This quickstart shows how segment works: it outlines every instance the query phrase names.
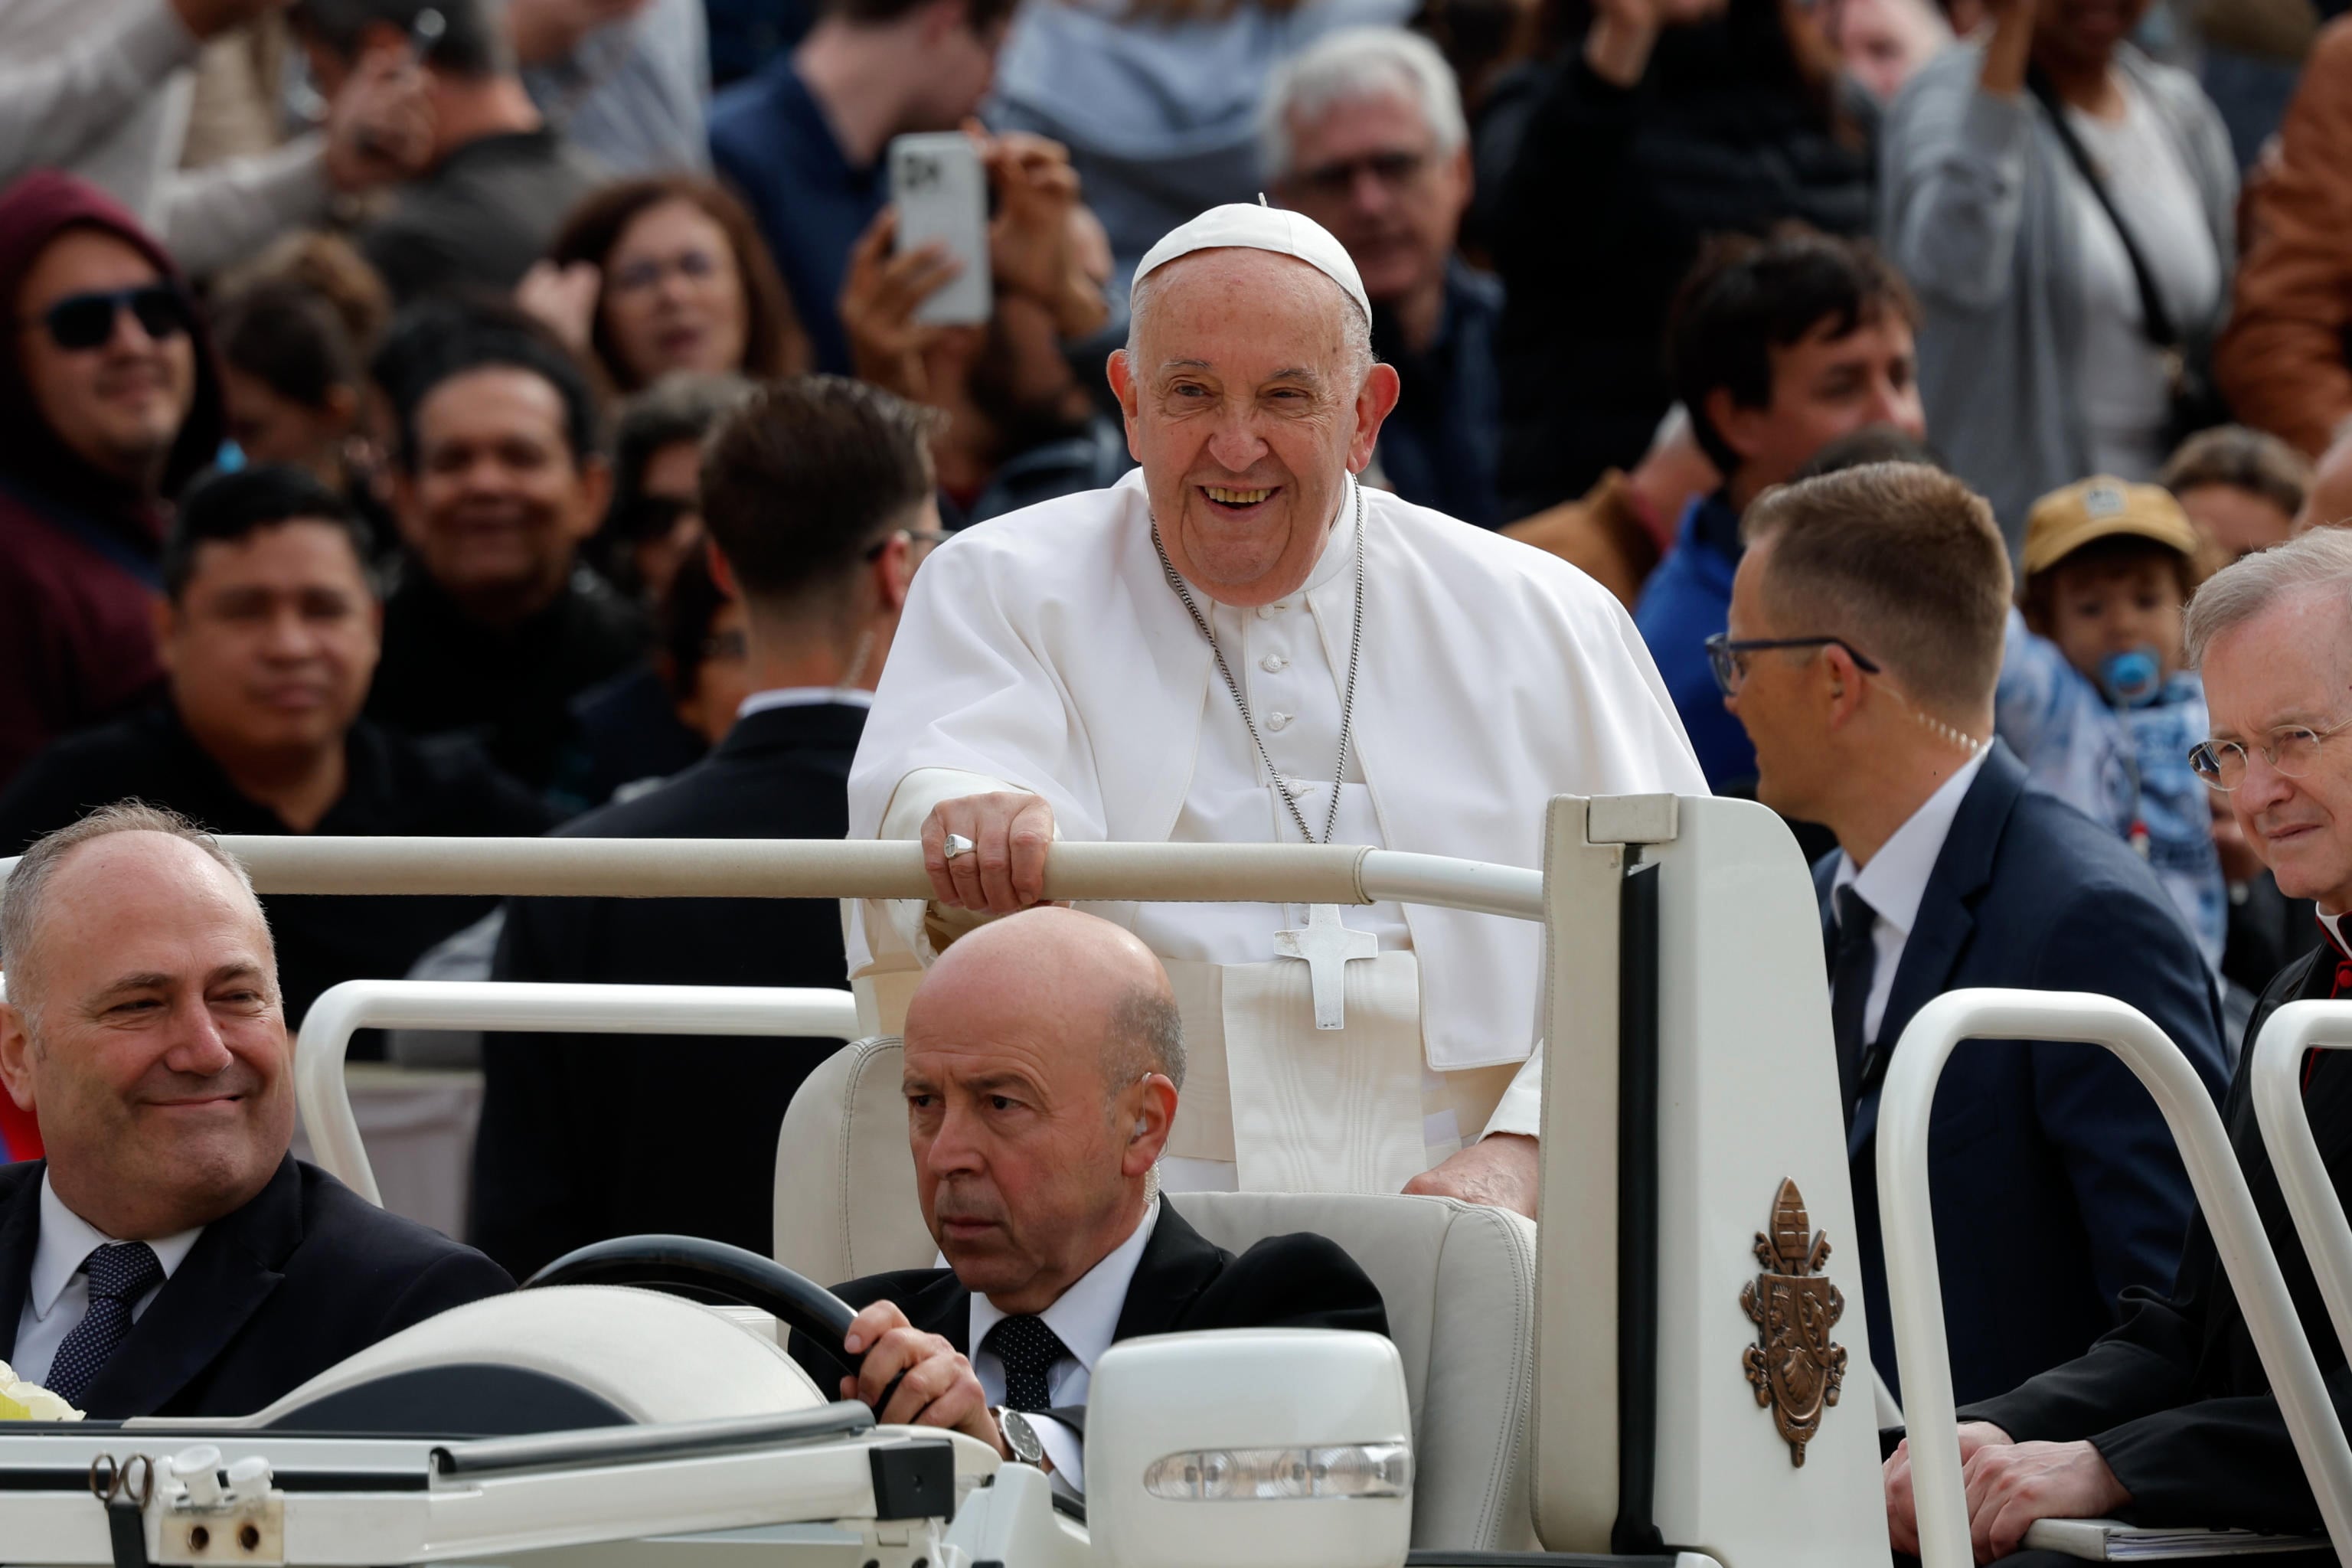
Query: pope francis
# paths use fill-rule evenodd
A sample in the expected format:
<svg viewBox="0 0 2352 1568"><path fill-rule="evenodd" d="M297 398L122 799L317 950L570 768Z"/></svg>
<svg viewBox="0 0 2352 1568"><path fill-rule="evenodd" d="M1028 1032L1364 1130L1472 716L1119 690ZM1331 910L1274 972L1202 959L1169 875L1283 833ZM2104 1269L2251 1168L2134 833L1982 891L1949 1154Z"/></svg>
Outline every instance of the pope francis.
<svg viewBox="0 0 2352 1568"><path fill-rule="evenodd" d="M1295 213L1242 205L1215 208L1169 235L1138 265L1129 342L1108 364L1139 470L1110 489L1055 500L966 531L935 552L918 574L850 777L851 837L921 837L935 899L849 907L850 971L889 992L971 924L1037 901L1050 839L1352 844L1537 866L1545 804L1555 794L1705 793L1704 780L1645 649L1617 600L1560 559L1358 484L1401 383L1370 351L1370 309L1353 263L1331 235ZM1534 1212L1539 1106L1539 927L1435 908L1097 905L1166 960L1184 1014L1189 1061L1184 1110L1161 1169L1171 1189L1421 1191Z"/></svg>

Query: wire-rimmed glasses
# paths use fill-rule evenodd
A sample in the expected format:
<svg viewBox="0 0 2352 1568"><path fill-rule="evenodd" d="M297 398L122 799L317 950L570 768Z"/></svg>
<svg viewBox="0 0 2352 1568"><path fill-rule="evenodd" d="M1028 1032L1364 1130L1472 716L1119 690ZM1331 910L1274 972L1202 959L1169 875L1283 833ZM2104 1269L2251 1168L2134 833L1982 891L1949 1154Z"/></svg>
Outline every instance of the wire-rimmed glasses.
<svg viewBox="0 0 2352 1568"><path fill-rule="evenodd" d="M2352 720L2324 728L2302 725L2280 727L2252 745L2274 771L2285 778L2297 779L2306 776L2318 761L2322 743L2352 727ZM2234 791L2243 781L2250 760L2249 747L2242 742L2209 739L2190 748L2188 758L2192 770L2209 787L2226 793Z"/></svg>

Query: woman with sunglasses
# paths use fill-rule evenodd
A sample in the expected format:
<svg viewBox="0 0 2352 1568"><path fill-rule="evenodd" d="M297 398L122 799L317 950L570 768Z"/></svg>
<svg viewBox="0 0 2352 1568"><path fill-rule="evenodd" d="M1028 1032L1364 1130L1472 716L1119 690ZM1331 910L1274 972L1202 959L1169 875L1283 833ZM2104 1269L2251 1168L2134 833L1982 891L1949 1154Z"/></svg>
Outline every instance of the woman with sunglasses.
<svg viewBox="0 0 2352 1568"><path fill-rule="evenodd" d="M9 349L0 363L0 788L49 740L140 706L160 689L152 607L161 583L159 552L168 500L219 451L225 426L222 392L197 316L170 257L118 203L80 179L50 172L28 176L0 196L0 302L11 325Z"/></svg>
<svg viewBox="0 0 2352 1568"><path fill-rule="evenodd" d="M596 361L608 384L621 394L635 393L670 373L737 374L761 380L799 373L809 364L808 342L751 217L733 196L709 180L681 174L633 180L601 189L574 209L551 247L548 259L525 279L518 299Z"/></svg>

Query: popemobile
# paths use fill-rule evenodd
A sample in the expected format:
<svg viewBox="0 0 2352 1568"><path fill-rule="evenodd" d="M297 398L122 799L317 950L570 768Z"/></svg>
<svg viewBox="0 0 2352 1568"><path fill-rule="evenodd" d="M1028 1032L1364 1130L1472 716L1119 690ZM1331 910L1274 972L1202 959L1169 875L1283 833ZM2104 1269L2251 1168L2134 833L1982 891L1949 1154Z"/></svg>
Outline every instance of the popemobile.
<svg viewBox="0 0 2352 1568"><path fill-rule="evenodd" d="M1081 1506L1036 1470L959 1433L877 1426L864 1405L828 1401L782 1348L788 1329L838 1345L851 1313L817 1282L929 1263L887 1023L871 993L354 982L327 994L306 1019L296 1059L301 1111L320 1163L368 1198L378 1194L343 1086L344 1046L360 1026L515 1029L857 1038L801 1089L780 1139L774 1258L677 1237L626 1237L572 1254L510 1295L456 1309L373 1346L254 1415L231 1420L26 1421L0 1425L0 1562L19 1565L536 1563L556 1568L1360 1568L1619 1563L1700 1568L1881 1568L1889 1561L1879 1430L1909 1418L1924 1560L1932 1568L1972 1563L1926 1180L1927 1112L1948 1057L1983 1037L2074 1040L2116 1053L2146 1083L2169 1122L2336 1542L2352 1542L2352 1457L2216 1113L2188 1061L2142 1015L2101 996L1958 992L1923 1008L1891 1058L1877 1146L1890 1286L1908 1410L1896 1412L1870 1364L1814 893L1795 842L1769 811L1740 801L1654 795L1552 802L1542 872L1350 847L1057 844L1047 867L1049 898L1433 904L1543 924L1548 973L1541 1223L1442 1198L1248 1193L1171 1194L1188 1221L1222 1247L1313 1229L1346 1247L1382 1289L1393 1336L1253 1329L1122 1341L1093 1372ZM262 892L921 898L929 887L915 843L229 839ZM2293 1089L2305 1049L2352 1046L2352 1006L2306 1003L2282 1011L2256 1048L2261 1122L2338 1332L2352 1342L2352 1239ZM2028 1542L2092 1557L2189 1555L2281 1542L2045 1520Z"/></svg>

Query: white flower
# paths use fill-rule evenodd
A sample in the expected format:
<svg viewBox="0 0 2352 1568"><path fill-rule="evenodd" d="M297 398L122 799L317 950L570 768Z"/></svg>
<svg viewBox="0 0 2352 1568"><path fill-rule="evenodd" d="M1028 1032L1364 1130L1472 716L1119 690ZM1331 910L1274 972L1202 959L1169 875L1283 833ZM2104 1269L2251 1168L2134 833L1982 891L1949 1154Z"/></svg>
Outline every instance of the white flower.
<svg viewBox="0 0 2352 1568"><path fill-rule="evenodd" d="M16 1379L11 1371L5 1387L0 1388L0 1414L9 1418L42 1421L78 1421L84 1418L84 1413L73 1407L66 1401L45 1388ZM20 1416L6 1409L5 1405L13 1405L23 1412Z"/></svg>

